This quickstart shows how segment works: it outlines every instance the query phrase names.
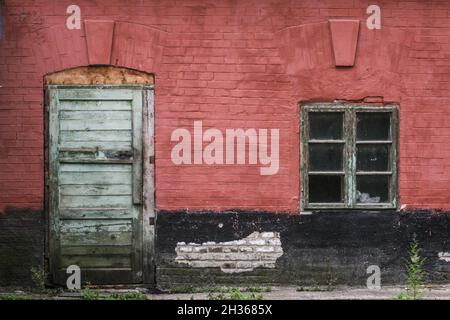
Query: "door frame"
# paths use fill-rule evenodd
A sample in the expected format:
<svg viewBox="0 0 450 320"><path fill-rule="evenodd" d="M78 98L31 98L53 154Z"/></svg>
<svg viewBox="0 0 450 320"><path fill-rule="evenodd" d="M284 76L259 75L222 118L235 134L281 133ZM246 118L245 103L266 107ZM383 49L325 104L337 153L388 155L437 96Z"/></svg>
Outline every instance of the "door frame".
<svg viewBox="0 0 450 320"><path fill-rule="evenodd" d="M142 285L155 286L155 227L156 221L155 198L155 109L154 104L155 100L154 89L154 85L110 85L106 84L84 85L63 85L52 84L44 86L44 149L45 147L44 160L45 165L44 172L44 190L46 220L45 251L46 269L50 277L52 284L58 284L65 283L62 279L58 279L57 260L55 249L55 242L58 238L54 226L55 217L52 209L52 203L55 196L52 186L54 182L52 163L50 156L51 148L51 135L50 118L52 115L52 107L54 100L51 93L56 89L139 89L142 93L142 130L141 134L142 138L142 171L141 176L142 186L142 210L140 227L142 270Z"/></svg>

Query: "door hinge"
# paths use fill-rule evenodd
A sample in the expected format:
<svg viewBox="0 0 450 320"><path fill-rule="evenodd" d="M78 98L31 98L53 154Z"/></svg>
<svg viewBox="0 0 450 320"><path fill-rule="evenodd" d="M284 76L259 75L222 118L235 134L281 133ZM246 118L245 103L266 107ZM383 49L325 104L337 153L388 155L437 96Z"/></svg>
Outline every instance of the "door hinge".
<svg viewBox="0 0 450 320"><path fill-rule="evenodd" d="M155 219L156 218L152 217L150 218L149 219L149 225L154 226L155 224Z"/></svg>
<svg viewBox="0 0 450 320"><path fill-rule="evenodd" d="M155 162L155 156L150 156L149 158L149 162L150 164L154 164Z"/></svg>

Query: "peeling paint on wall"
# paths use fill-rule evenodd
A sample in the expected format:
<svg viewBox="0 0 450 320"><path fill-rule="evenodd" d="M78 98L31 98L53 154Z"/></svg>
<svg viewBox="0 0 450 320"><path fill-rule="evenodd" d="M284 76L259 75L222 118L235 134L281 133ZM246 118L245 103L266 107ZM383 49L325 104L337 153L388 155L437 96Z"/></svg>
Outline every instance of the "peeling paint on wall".
<svg viewBox="0 0 450 320"><path fill-rule="evenodd" d="M450 252L442 252L438 253L438 255L439 259L447 262L450 262Z"/></svg>
<svg viewBox="0 0 450 320"><path fill-rule="evenodd" d="M175 261L181 264L185 264L195 268L210 268L219 267L225 273L232 273L249 272L259 267L268 268L275 268L276 260L283 255L283 251L280 238L280 234L275 232L254 232L244 239L226 242L206 242L201 244L178 242L175 250L177 254Z"/></svg>

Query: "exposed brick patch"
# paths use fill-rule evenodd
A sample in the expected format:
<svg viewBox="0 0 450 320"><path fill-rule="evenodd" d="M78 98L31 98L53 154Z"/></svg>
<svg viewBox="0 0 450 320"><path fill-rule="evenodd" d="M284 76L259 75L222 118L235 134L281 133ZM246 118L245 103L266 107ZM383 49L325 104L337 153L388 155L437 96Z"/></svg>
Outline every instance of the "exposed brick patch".
<svg viewBox="0 0 450 320"><path fill-rule="evenodd" d="M196 268L204 268L219 267L224 273L235 273L251 271L258 267L269 268L275 268L275 264L277 259L282 256L283 252L280 239L280 234L276 232L254 232L246 238L239 240L224 242L206 242L201 244L180 242L175 249L177 255L176 262Z"/></svg>

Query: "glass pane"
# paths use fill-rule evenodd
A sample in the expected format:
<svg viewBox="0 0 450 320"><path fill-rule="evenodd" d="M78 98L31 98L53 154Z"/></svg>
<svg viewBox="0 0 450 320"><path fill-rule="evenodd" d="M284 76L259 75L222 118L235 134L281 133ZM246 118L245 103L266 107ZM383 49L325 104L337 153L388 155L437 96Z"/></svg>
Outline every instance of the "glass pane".
<svg viewBox="0 0 450 320"><path fill-rule="evenodd" d="M390 131L390 120L391 112L357 112L357 141L384 140L391 140Z"/></svg>
<svg viewBox="0 0 450 320"><path fill-rule="evenodd" d="M314 175L309 175L309 203L339 203L343 202L342 191L343 176L336 176Z"/></svg>
<svg viewBox="0 0 450 320"><path fill-rule="evenodd" d="M378 176L357 176L357 203L381 203L389 201L389 186L390 176L376 175Z"/></svg>
<svg viewBox="0 0 450 320"><path fill-rule="evenodd" d="M343 112L309 112L309 131L310 139L325 140L338 140L342 139L343 133Z"/></svg>
<svg viewBox="0 0 450 320"><path fill-rule="evenodd" d="M390 146L382 144L380 145L363 145L359 144L357 147L357 153L356 157L357 161L357 171L390 171L389 158L390 160L389 152Z"/></svg>
<svg viewBox="0 0 450 320"><path fill-rule="evenodd" d="M314 144L309 144L309 171L343 171L343 144L332 144L326 143L316 144L312 143Z"/></svg>

